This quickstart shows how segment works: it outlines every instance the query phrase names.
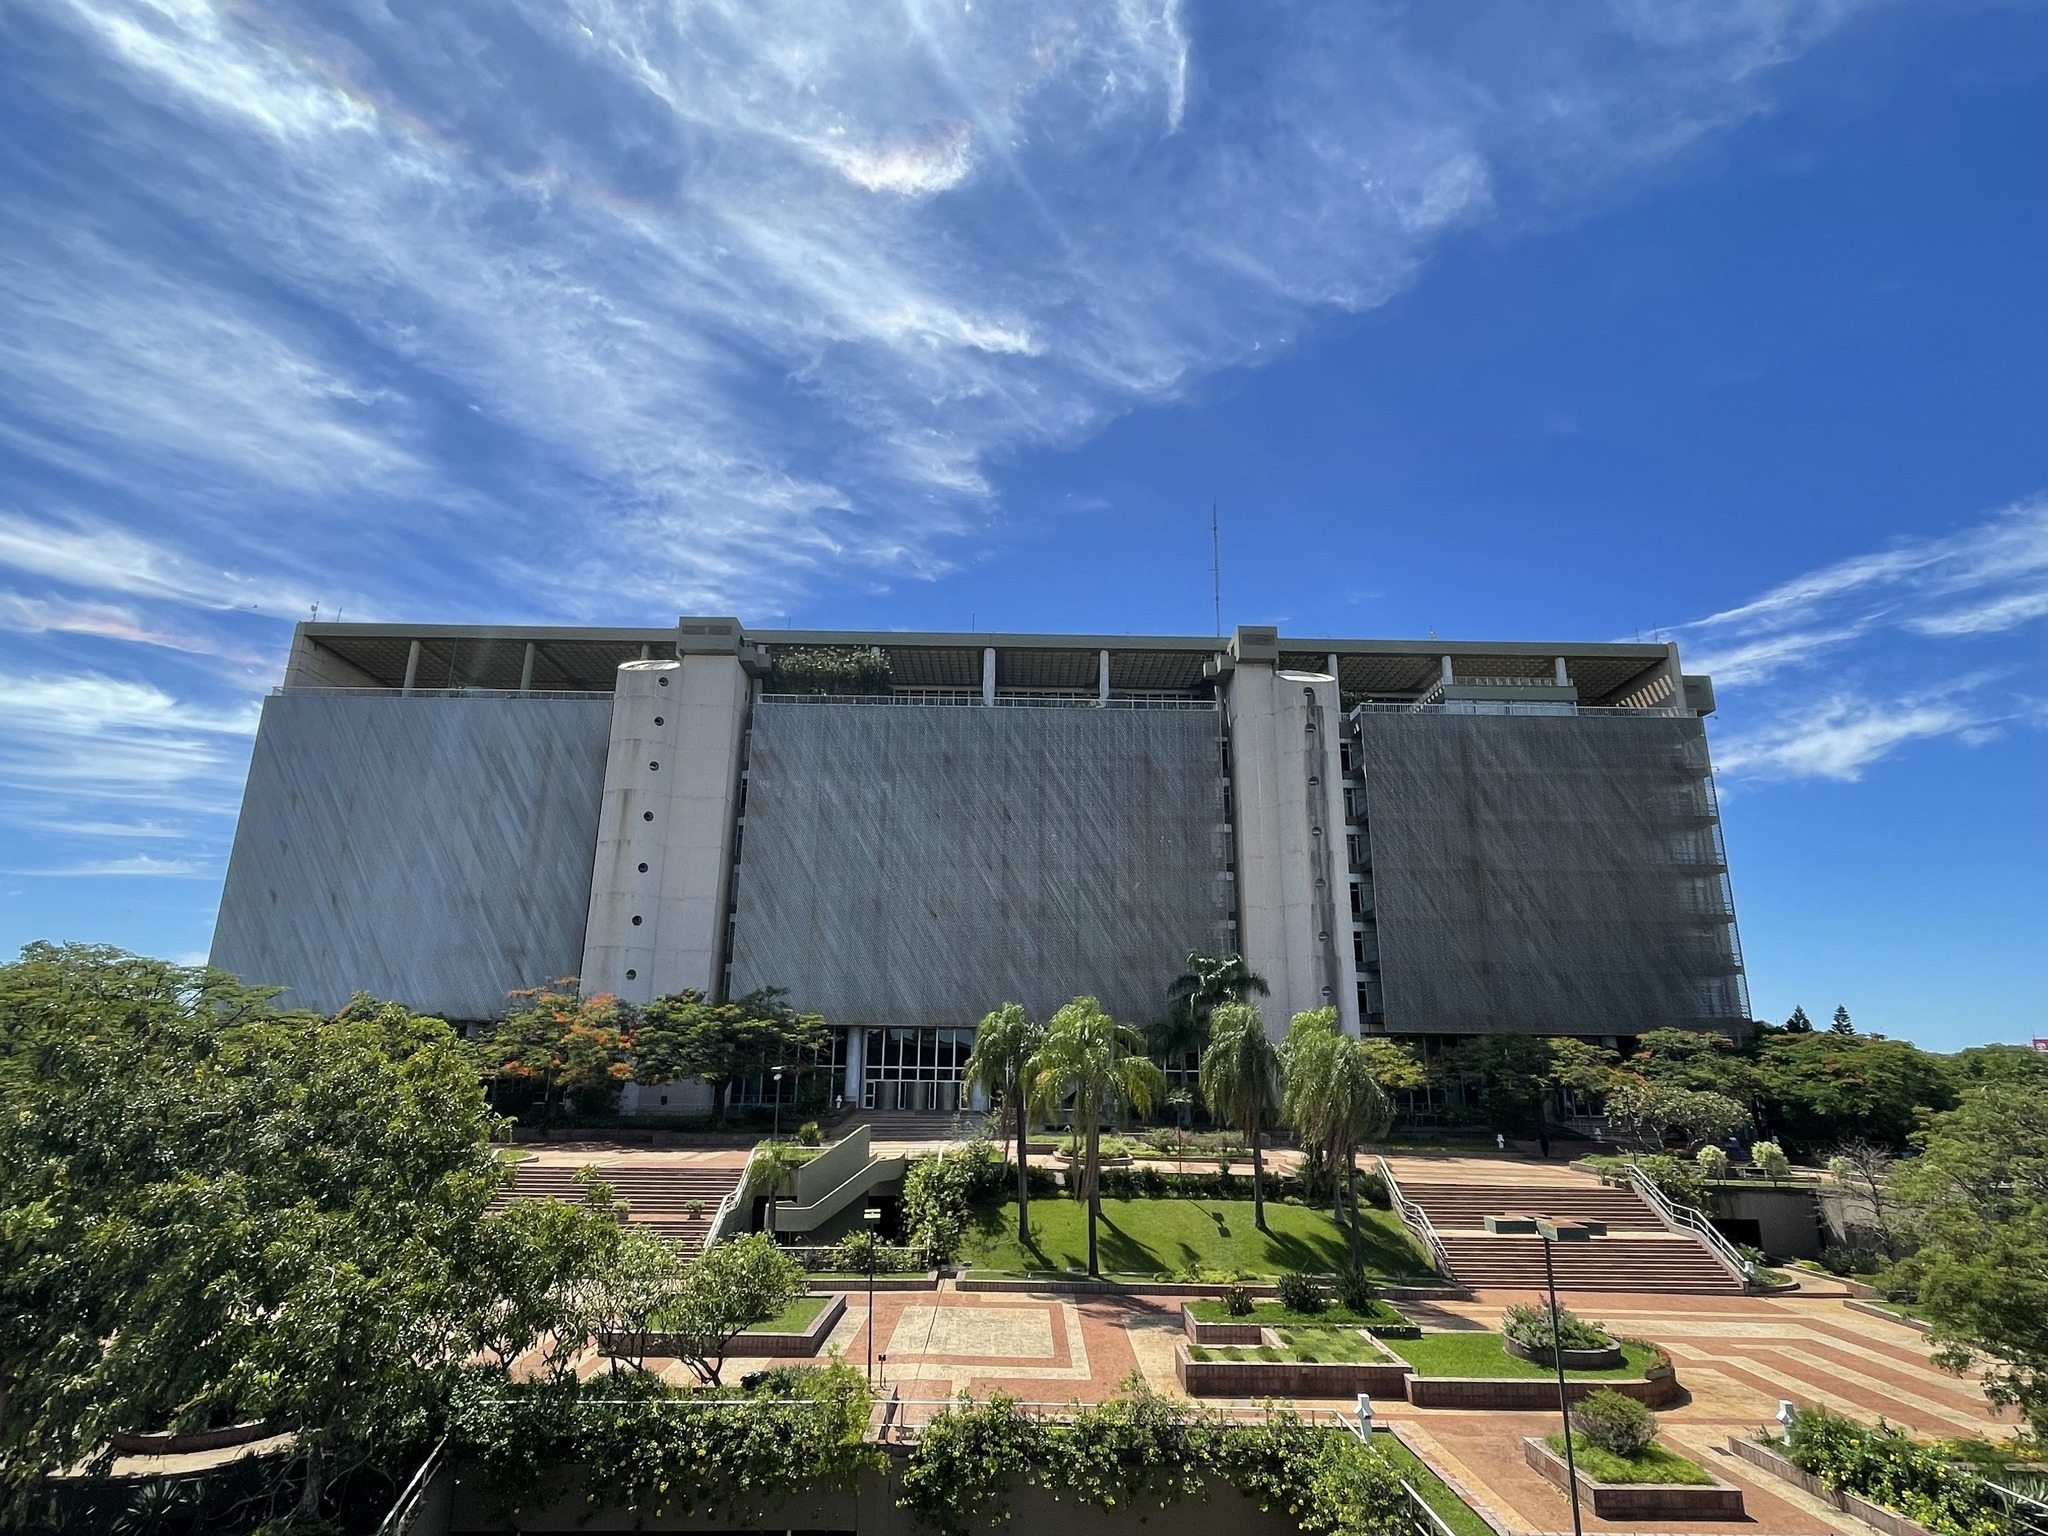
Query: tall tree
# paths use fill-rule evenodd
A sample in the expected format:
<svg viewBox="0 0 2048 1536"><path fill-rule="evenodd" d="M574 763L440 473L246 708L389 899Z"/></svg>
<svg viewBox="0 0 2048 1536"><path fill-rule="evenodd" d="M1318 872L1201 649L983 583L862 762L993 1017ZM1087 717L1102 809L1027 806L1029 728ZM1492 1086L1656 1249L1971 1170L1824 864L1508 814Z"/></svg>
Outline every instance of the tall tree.
<svg viewBox="0 0 2048 1536"><path fill-rule="evenodd" d="M1504 1131L1534 1128L1543 1157L1550 1156L1549 1105L1557 1085L1553 1079L1554 1053L1548 1039L1522 1035L1482 1035L1468 1039L1439 1058L1440 1072L1481 1081L1482 1103L1496 1127Z"/></svg>
<svg viewBox="0 0 2048 1536"><path fill-rule="evenodd" d="M1280 1065L1277 1051L1267 1035L1257 1006L1249 1003L1226 1003L1216 1008L1211 1017L1210 1042L1202 1057L1200 1075L1202 1093L1211 1113L1224 1123L1236 1125L1246 1133L1252 1155L1255 1226L1261 1231L1268 1230L1263 1201L1262 1133L1267 1119L1277 1106L1280 1092Z"/></svg>
<svg viewBox="0 0 2048 1536"><path fill-rule="evenodd" d="M1812 1155L1856 1137L1880 1142L1898 1151L1905 1150L1924 1110L1944 1111L1957 1105L1957 1080L1948 1060L1901 1041L1818 1033L1775 1036L1762 1041L1755 1062L1765 1121L1789 1151Z"/></svg>
<svg viewBox="0 0 2048 1536"><path fill-rule="evenodd" d="M1845 1005L1839 1003L1831 1019L1830 1032L1840 1036L1854 1036L1856 1032L1850 1014Z"/></svg>
<svg viewBox="0 0 2048 1536"><path fill-rule="evenodd" d="M715 1115L724 1117L733 1081L759 1074L779 1065L805 1067L830 1047L830 1034L821 1015L800 1013L785 1002L785 988L763 988L729 1001L714 1003L700 993L689 990L648 1003L633 1037L632 1075L643 1083L697 1077L712 1085Z"/></svg>
<svg viewBox="0 0 2048 1536"><path fill-rule="evenodd" d="M1001 1103L1009 1114L1014 1139L1018 1214L1018 1239L1021 1247L1029 1244L1027 1144L1031 1093L1028 1078L1030 1061L1044 1039L1044 1029L1030 1020L1021 1005L1010 1001L985 1016L976 1034L974 1048L964 1068L965 1082Z"/></svg>
<svg viewBox="0 0 2048 1536"><path fill-rule="evenodd" d="M1333 1203L1337 1220L1346 1229L1351 1270L1362 1270L1362 1237L1357 1208L1355 1154L1361 1144L1385 1134L1392 1124L1392 1105L1376 1076L1374 1058L1361 1041L1341 1034L1334 1007L1295 1014L1282 1053L1282 1112L1307 1143L1317 1144L1334 1176Z"/></svg>
<svg viewBox="0 0 2048 1536"><path fill-rule="evenodd" d="M580 1113L600 1112L612 1105L630 1073L628 1049L636 1018L632 1008L609 994L580 997L571 978L544 987L511 992L506 1013L483 1037L478 1047L486 1070L497 1080L524 1081L539 1091L543 1116L553 1111L558 1094L573 1102Z"/></svg>
<svg viewBox="0 0 2048 1536"><path fill-rule="evenodd" d="M1920 1154L1900 1162L1890 1177L1894 1212L1918 1249L1899 1265L1904 1279L1916 1286L1942 1364L1955 1371L1986 1362L1985 1391L1992 1401L2019 1409L2037 1442L2048 1441L2048 1095L2021 1076L2004 1076L1971 1085L1955 1108L1934 1117L1915 1138Z"/></svg>
<svg viewBox="0 0 2048 1536"><path fill-rule="evenodd" d="M1791 1034L1809 1034L1813 1032L1813 1027L1810 1019L1801 1005L1795 1005L1793 1012L1786 1022L1784 1029Z"/></svg>
<svg viewBox="0 0 2048 1536"><path fill-rule="evenodd" d="M1032 1102L1049 1108L1072 1097L1075 1133L1084 1138L1083 1182L1088 1206L1088 1268L1091 1276L1100 1274L1098 1250L1100 1134L1101 1124L1127 1107L1143 1114L1166 1092L1163 1072L1145 1053L1145 1044L1139 1032L1112 1019L1094 997L1077 997L1055 1013L1029 1066Z"/></svg>
<svg viewBox="0 0 2048 1536"><path fill-rule="evenodd" d="M1234 953L1217 956L1189 952L1184 971L1169 984L1166 1018L1148 1029L1148 1047L1154 1056L1177 1065L1190 1055L1202 1051L1208 1041L1214 1010L1227 1004L1247 1002L1270 991L1267 981L1251 970L1241 955Z"/></svg>

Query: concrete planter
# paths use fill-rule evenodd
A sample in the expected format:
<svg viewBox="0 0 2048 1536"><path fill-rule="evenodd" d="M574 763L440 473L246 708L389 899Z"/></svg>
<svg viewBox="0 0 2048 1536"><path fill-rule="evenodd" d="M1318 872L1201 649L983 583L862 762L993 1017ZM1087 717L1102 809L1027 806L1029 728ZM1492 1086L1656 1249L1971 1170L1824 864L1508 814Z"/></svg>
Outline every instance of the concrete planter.
<svg viewBox="0 0 2048 1536"><path fill-rule="evenodd" d="M1409 1369L1403 1362L1315 1362L1240 1360L1193 1361L1184 1343L1175 1350L1176 1375L1183 1389L1193 1396L1244 1398L1352 1398L1361 1392L1383 1398L1402 1396Z"/></svg>
<svg viewBox="0 0 2048 1536"><path fill-rule="evenodd" d="M187 1454L247 1445L286 1433L290 1426L280 1420L239 1423L212 1429L180 1432L114 1433L108 1441L116 1451L132 1455L164 1455Z"/></svg>
<svg viewBox="0 0 2048 1536"><path fill-rule="evenodd" d="M1407 1380L1407 1400L1417 1407L1511 1411L1555 1411L1558 1400L1557 1383L1540 1378L1459 1378L1412 1375ZM1675 1373L1662 1373L1642 1379L1598 1380L1566 1380L1566 1399L1573 1403L1604 1387L1656 1408L1669 1406L1679 1395Z"/></svg>
<svg viewBox="0 0 2048 1536"><path fill-rule="evenodd" d="M814 1357L846 1309L845 1295L836 1293L804 1332L746 1332L731 1340L727 1354L733 1358L792 1357ZM599 1337L600 1350L605 1353L629 1354L646 1357L676 1357L681 1341L678 1335L652 1332L641 1335L604 1334Z"/></svg>
<svg viewBox="0 0 2048 1536"><path fill-rule="evenodd" d="M1730 1451L1758 1468L1802 1489L1817 1498L1890 1536L1932 1536L1926 1528L1904 1516L1853 1494L1829 1488L1816 1477L1801 1469L1770 1447L1740 1435L1731 1435L1728 1443Z"/></svg>
<svg viewBox="0 0 2048 1536"><path fill-rule="evenodd" d="M1215 1322L1197 1319L1188 1304L1182 1305L1183 1329L1190 1343L1203 1346L1228 1346L1257 1345L1264 1342L1262 1325L1248 1321ZM1366 1331L1376 1338L1419 1338L1423 1332L1419 1326L1403 1322L1376 1326L1366 1325Z"/></svg>
<svg viewBox="0 0 2048 1536"><path fill-rule="evenodd" d="M1564 1369L1613 1369L1625 1364L1623 1351L1617 1342L1596 1350L1567 1348L1556 1352L1547 1347L1532 1347L1523 1345L1511 1337L1503 1336L1503 1351L1513 1357L1554 1368L1561 1353Z"/></svg>
<svg viewBox="0 0 2048 1536"><path fill-rule="evenodd" d="M1925 1334L1930 1333L1932 1325L1920 1319L1893 1310L1886 1306L1869 1302L1856 1298L1849 1298L1843 1302L1847 1309L1895 1323Z"/></svg>
<svg viewBox="0 0 2048 1536"><path fill-rule="evenodd" d="M937 1290L941 1271L934 1269L920 1274L879 1274L873 1278L872 1288L875 1292ZM866 1277L831 1276L814 1278L806 1281L809 1294L863 1294L870 1288Z"/></svg>
<svg viewBox="0 0 2048 1536"><path fill-rule="evenodd" d="M1717 1479L1709 1484L1619 1484L1596 1481L1580 1471L1577 1480L1583 1494L1590 1494L1593 1513L1601 1519L1624 1520L1668 1518L1691 1519L1745 1519L1742 1489ZM1539 1438L1524 1438L1527 1465L1568 1493L1570 1484L1565 1460Z"/></svg>

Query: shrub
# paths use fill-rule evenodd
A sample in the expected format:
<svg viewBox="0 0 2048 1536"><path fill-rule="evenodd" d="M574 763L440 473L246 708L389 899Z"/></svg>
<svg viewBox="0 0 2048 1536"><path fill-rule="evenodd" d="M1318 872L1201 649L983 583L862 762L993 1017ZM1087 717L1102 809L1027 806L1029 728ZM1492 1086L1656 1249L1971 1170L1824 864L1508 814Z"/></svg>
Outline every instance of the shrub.
<svg viewBox="0 0 2048 1536"><path fill-rule="evenodd" d="M686 1215L693 1219L702 1217L706 1210L706 1202L700 1198L693 1197L685 1202L685 1209Z"/></svg>
<svg viewBox="0 0 2048 1536"><path fill-rule="evenodd" d="M1650 1444L1658 1431L1655 1416L1639 1401L1608 1388L1601 1388L1571 1407L1569 1414L1572 1429L1588 1443L1620 1457L1635 1458Z"/></svg>
<svg viewBox="0 0 2048 1536"><path fill-rule="evenodd" d="M1309 1315L1321 1312L1326 1303L1322 1288L1312 1276L1296 1271L1291 1271L1279 1276L1276 1288L1276 1299L1286 1311Z"/></svg>
<svg viewBox="0 0 2048 1536"><path fill-rule="evenodd" d="M1378 1295L1378 1289L1362 1270L1347 1270L1339 1276L1337 1284L1337 1298L1344 1307L1357 1314L1364 1315L1370 1312Z"/></svg>
<svg viewBox="0 0 2048 1536"><path fill-rule="evenodd" d="M1797 1413L1784 1445L1787 1458L1831 1489L1854 1493L1902 1514L1942 1536L1991 1536L2012 1529L2006 1510L1975 1476L1954 1466L1938 1449L1919 1445L1907 1434L1882 1422L1870 1428L1816 1409Z"/></svg>
<svg viewBox="0 0 2048 1536"><path fill-rule="evenodd" d="M907 1244L920 1251L926 1265L936 1267L952 1262L964 1241L973 1203L999 1191L1005 1183L1004 1168L989 1142L974 1142L958 1149L914 1162L904 1180L903 1218Z"/></svg>
<svg viewBox="0 0 2048 1536"><path fill-rule="evenodd" d="M1223 1298L1228 1315L1235 1317L1246 1317L1251 1315L1255 1305L1253 1296L1249 1288L1243 1285L1231 1285L1225 1289Z"/></svg>
<svg viewBox="0 0 2048 1536"><path fill-rule="evenodd" d="M799 1145L807 1147L817 1147L823 1144L822 1130L816 1121L807 1121L800 1126L796 1133L796 1139Z"/></svg>
<svg viewBox="0 0 2048 1536"><path fill-rule="evenodd" d="M1822 1249L1817 1259L1822 1268L1837 1276L1875 1275L1884 1267L1886 1262L1882 1254L1873 1249L1839 1246L1830 1246Z"/></svg>
<svg viewBox="0 0 2048 1536"><path fill-rule="evenodd" d="M1502 1325L1505 1336L1526 1349L1549 1350L1553 1344L1551 1309L1548 1304L1511 1306L1505 1312ZM1583 1319L1560 1305L1556 1320L1556 1342L1566 1349L1605 1349L1615 1341L1602 1325Z"/></svg>
<svg viewBox="0 0 2048 1536"><path fill-rule="evenodd" d="M1702 1177L1708 1180L1719 1180L1727 1177L1729 1169L1729 1160L1726 1152L1719 1146L1710 1143L1701 1147L1696 1154L1696 1162Z"/></svg>
<svg viewBox="0 0 2048 1536"><path fill-rule="evenodd" d="M840 1239L831 1249L830 1264L833 1269L850 1272L865 1272L879 1256L880 1241L872 1231L857 1230Z"/></svg>
<svg viewBox="0 0 2048 1536"><path fill-rule="evenodd" d="M1751 1149L1751 1163L1767 1177L1775 1181L1784 1179L1790 1172L1790 1162L1779 1143L1768 1141L1754 1143Z"/></svg>

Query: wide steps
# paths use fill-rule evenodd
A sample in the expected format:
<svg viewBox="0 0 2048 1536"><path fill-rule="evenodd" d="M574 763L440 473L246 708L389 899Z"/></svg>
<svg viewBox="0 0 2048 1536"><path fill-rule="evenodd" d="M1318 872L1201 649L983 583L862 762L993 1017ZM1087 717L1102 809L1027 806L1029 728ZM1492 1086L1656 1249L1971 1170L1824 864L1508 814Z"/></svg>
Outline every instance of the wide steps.
<svg viewBox="0 0 2048 1536"><path fill-rule="evenodd" d="M701 1248L714 1213L740 1180L740 1169L611 1165L594 1166L595 1179L611 1187L614 1197L626 1203L626 1219L635 1226L647 1228L691 1250ZM510 1186L498 1193L493 1202L497 1207L518 1199L556 1198L573 1203L582 1202L589 1187L578 1166L555 1164L540 1166L520 1165ZM693 1201L702 1207L696 1215L690 1212Z"/></svg>
<svg viewBox="0 0 2048 1536"><path fill-rule="evenodd" d="M1549 1245L1558 1290L1686 1294L1740 1294L1743 1286L1702 1246L1687 1236L1610 1237ZM1441 1237L1454 1273L1461 1283L1474 1288L1541 1289L1547 1284L1542 1239L1524 1236L1451 1235Z"/></svg>
<svg viewBox="0 0 2048 1536"><path fill-rule="evenodd" d="M1403 1182L1403 1193L1427 1213L1437 1231L1483 1230L1486 1216L1519 1213L1604 1221L1611 1232L1659 1232L1665 1230L1655 1211L1632 1189L1619 1189L1594 1185L1514 1185L1412 1184Z"/></svg>

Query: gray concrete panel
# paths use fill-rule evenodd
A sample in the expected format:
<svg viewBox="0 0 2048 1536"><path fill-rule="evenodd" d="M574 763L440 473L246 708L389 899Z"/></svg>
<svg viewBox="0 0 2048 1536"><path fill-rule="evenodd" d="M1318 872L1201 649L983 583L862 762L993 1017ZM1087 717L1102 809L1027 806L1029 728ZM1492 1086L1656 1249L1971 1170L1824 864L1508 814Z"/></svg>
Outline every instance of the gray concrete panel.
<svg viewBox="0 0 2048 1536"><path fill-rule="evenodd" d="M508 990L574 974L580 963L612 700L370 697L314 694L270 697L264 707L213 944L212 962L254 983L285 985L285 1004L333 1011L359 989L457 1020L496 1017Z"/></svg>
<svg viewBox="0 0 2048 1536"><path fill-rule="evenodd" d="M1697 862L1711 818L1704 730L1697 719L1663 716L1527 717L1370 713L1360 716L1387 1029L1391 1032L1631 1034L1658 1027L1738 1028L1736 966L1719 868Z"/></svg>
<svg viewBox="0 0 2048 1536"><path fill-rule="evenodd" d="M1004 1000L1017 1000L1041 1020L1075 994L1092 993L1115 1015L1140 1025L1163 1011L1165 990L1189 951L1218 946L1227 914L1218 714L1205 711L762 703L755 707L735 908L731 989L785 985L796 1004L842 1024L971 1025Z"/></svg>

